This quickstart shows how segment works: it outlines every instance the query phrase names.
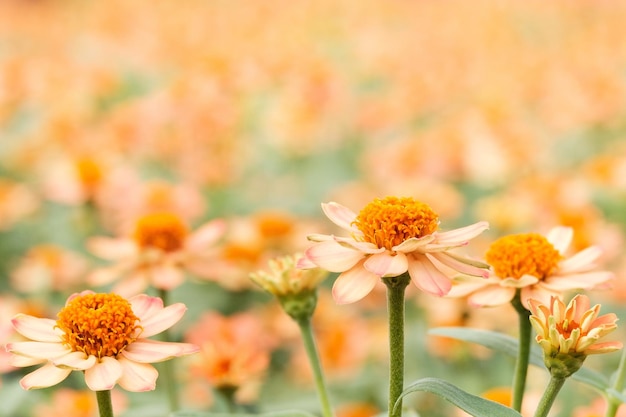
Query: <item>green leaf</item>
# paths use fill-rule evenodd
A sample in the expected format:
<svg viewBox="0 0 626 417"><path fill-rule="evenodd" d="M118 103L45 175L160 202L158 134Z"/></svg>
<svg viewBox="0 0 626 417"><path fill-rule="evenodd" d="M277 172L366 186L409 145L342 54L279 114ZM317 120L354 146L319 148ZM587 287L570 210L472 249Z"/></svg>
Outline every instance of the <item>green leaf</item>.
<svg viewBox="0 0 626 417"><path fill-rule="evenodd" d="M521 414L510 408L500 404L468 393L448 382L437 378L423 378L409 385L402 393L400 399L411 393L419 391L432 393L439 396L464 411L475 417L521 417Z"/></svg>
<svg viewBox="0 0 626 417"><path fill-rule="evenodd" d="M314 415L306 412L300 411L290 410L281 411L271 412L259 414L241 414L219 413L205 412L185 411L181 411L175 412L170 414L170 417L317 417Z"/></svg>
<svg viewBox="0 0 626 417"><path fill-rule="evenodd" d="M492 331L475 329L460 327L441 327L429 330L429 334L440 336L444 336L468 342L476 343L491 349L497 351L516 357L519 343L517 339L507 335ZM607 377L595 371L583 367L577 372L572 375L571 378L595 388L604 393L609 387L609 381ZM543 359L543 353L537 344L532 344L529 361L533 365L546 368Z"/></svg>

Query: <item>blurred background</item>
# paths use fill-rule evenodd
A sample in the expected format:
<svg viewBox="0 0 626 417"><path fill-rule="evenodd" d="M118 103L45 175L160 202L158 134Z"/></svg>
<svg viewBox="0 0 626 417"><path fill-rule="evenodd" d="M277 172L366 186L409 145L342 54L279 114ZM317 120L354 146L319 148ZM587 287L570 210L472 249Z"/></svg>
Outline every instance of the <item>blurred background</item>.
<svg viewBox="0 0 626 417"><path fill-rule="evenodd" d="M138 216L167 210L175 213L193 229L213 219L223 219L229 227L215 249L221 268L208 280L193 275L173 291L170 302L186 302L190 311L173 331L181 341L221 323L227 328L264 329L243 338L257 341L262 366L246 370L238 399L241 409L253 412L289 408L317 411L312 381L294 326L270 298L249 282L248 273L265 268L269 258L306 249L306 234L332 231L319 203L334 200L356 211L376 196L410 196L429 204L440 216L442 230L486 219L492 228L468 247L466 253L481 258L490 242L506 233L545 232L558 224L575 228L574 251L596 244L604 249L603 267L616 272L612 290L591 293L592 302L603 302L603 310L624 315L626 203L626 1L384 0L106 0L0 0L0 337L13 338L9 319L18 311L53 318L70 293L95 287L84 278L106 263L89 251L87 243L94 236L128 237ZM334 277L323 283L316 323L322 357L331 385L331 398L341 417L371 417L386 407L386 344L384 291L351 306L336 306L327 294ZM427 327L465 325L516 334L517 318L509 306L485 310L469 308L463 300L436 299L412 290L408 297L408 381L430 375L450 380L476 395L511 383L513 360L464 344L425 336ZM16 382L25 373L2 363L1 416L92 416L94 400L80 378L66 380L64 386L24 393ZM178 359L185 409L222 410L209 376L193 374L187 361ZM158 388L154 394L116 393L120 416L165 416L167 407ZM574 381L568 385L554 415L584 417L598 394ZM407 403L426 416L449 416L456 412L431 394L415 395ZM588 362L607 374L615 367L619 354ZM541 394L546 380L544 369L537 369L528 390Z"/></svg>

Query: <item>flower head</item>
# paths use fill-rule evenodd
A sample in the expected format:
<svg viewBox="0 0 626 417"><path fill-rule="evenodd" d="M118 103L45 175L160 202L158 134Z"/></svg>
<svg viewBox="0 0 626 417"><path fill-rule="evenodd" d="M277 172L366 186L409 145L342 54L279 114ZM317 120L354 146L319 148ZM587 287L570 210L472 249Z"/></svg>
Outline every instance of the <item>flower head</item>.
<svg viewBox="0 0 626 417"><path fill-rule="evenodd" d="M278 257L268 261L269 267L269 271L258 271L250 275L251 279L266 291L278 297L301 294L307 292L315 291L317 287L327 276L328 272L311 265L311 269L300 269L295 266L302 257L301 253L288 256Z"/></svg>
<svg viewBox="0 0 626 417"><path fill-rule="evenodd" d="M84 371L85 380L89 388L94 391L110 390L117 384L129 391L146 391L154 389L158 373L151 363L197 352L199 347L191 344L154 341L147 338L167 329L180 320L187 308L180 302L164 308L161 298L138 295L127 300L116 294L107 294L86 291L69 296L64 308L59 311L57 320L35 317L19 313L12 321L15 331L30 340L6 344L6 350L12 353L13 365L21 367L43 364L40 368L26 375L20 382L24 389L45 388L61 382L74 370Z"/></svg>
<svg viewBox="0 0 626 417"><path fill-rule="evenodd" d="M20 261L10 275L12 287L18 291L26 293L34 293L52 290L61 291L76 287L83 284L85 273L88 269L88 261L79 254L52 244L42 244L31 247Z"/></svg>
<svg viewBox="0 0 626 417"><path fill-rule="evenodd" d="M305 252L307 260L301 263L302 267L309 263L340 274L333 287L334 298L339 303L350 303L361 299L372 290L380 278L395 277L407 272L416 286L426 292L440 296L447 294L451 286L451 280L444 271L452 269L469 275L487 277L487 265L450 253L449 249L462 246L488 228L488 223L484 221L462 228L444 232L439 232L439 220L437 214L427 205L411 198L388 197L373 200L357 214L342 205L333 202L322 205L323 211L332 222L350 232L350 237L340 237L329 235L313 235L308 238L317 243Z"/></svg>
<svg viewBox="0 0 626 417"><path fill-rule="evenodd" d="M537 333L536 340L543 349L545 363L552 374L559 373L565 378L578 370L587 355L611 352L622 348L622 343L615 341L598 343L599 340L616 329L617 316L612 313L599 316L600 305L598 304L591 308L589 298L584 295L578 294L571 300L567 306L557 297L552 296L548 307L537 300L529 300L531 315L530 320L533 327Z"/></svg>
<svg viewBox="0 0 626 417"><path fill-rule="evenodd" d="M195 380L204 381L214 388L220 390L231 390L236 392L237 401L245 401L240 396L247 394L256 397L258 388L263 380L270 363L271 346L275 343L270 335L264 328L262 320L259 316L249 312L239 313L228 317L215 312L207 312L200 317L199 321L188 330L185 336L186 341L200 345L200 352L191 359L190 370Z"/></svg>
<svg viewBox="0 0 626 417"><path fill-rule="evenodd" d="M258 271L250 275L251 279L264 289L277 297L286 313L296 320L309 319L312 315L315 309L317 301L317 286L328 276L328 272L312 265L310 269L298 269L296 265L298 260L303 258L301 254L274 258L269 261L270 271Z"/></svg>
<svg viewBox="0 0 626 417"><path fill-rule="evenodd" d="M92 285L103 285L120 278L123 279L112 289L117 293L124 295L134 295L144 290L150 285L160 289L170 290L181 284L187 271L197 274L201 267L212 258L211 248L224 233L225 223L220 220L214 220L205 224L195 231L190 230L180 216L172 212L148 213L137 219L132 232L128 237L119 238L95 237L88 242L90 250L96 255L108 260L117 261L114 265L96 269L88 278Z"/></svg>
<svg viewBox="0 0 626 417"><path fill-rule="evenodd" d="M527 301L532 298L548 303L552 295L558 295L567 290L582 289L590 289L611 279L613 274L607 271L594 271L595 262L603 253L597 245L589 247L568 258L564 255L571 243L574 231L568 227L555 227L546 236L536 233L517 234L505 236L493 242L485 256L487 263L491 265L490 277L486 280L477 280L471 277L459 277L449 296L468 296L470 304L478 306L492 306L508 303L514 298L516 291L520 291L521 301L528 308Z"/></svg>

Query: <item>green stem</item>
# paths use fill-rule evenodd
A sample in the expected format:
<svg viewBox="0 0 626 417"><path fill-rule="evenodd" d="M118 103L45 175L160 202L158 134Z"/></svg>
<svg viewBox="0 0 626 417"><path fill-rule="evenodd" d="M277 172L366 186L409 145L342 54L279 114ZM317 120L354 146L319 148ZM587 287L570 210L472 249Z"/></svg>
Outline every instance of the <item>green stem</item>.
<svg viewBox="0 0 626 417"><path fill-rule="evenodd" d="M163 374L163 378L166 388L170 410L173 412L179 410L179 402L177 386L172 360L168 360L160 364L161 370ZM159 289L159 295L166 307L168 304L168 298L169 294L167 290ZM167 342L171 342L172 338L168 328L161 333L163 341Z"/></svg>
<svg viewBox="0 0 626 417"><path fill-rule="evenodd" d="M519 322L519 345L518 354L515 366L513 386L512 408L517 411L521 411L522 403L525 390L530 352L531 326L529 318L531 312L522 304L520 296L520 290L518 290L514 298L511 302L518 314Z"/></svg>
<svg viewBox="0 0 626 417"><path fill-rule="evenodd" d="M321 404L323 416L326 417L333 417L333 414L325 384L324 378L312 329L310 318L301 318L303 319L297 320L302 336L305 349L314 374L314 378L319 399Z"/></svg>
<svg viewBox="0 0 626 417"><path fill-rule="evenodd" d="M227 385L215 389L220 394L224 401L227 413L232 414L236 413L237 406L235 398L236 390L237 392L237 387Z"/></svg>
<svg viewBox="0 0 626 417"><path fill-rule="evenodd" d="M615 379L612 388L616 391L621 393L624 388L626 381L626 349L623 349L620 361L617 369L615 373ZM609 394L607 399L608 403L605 417L615 417L618 409L622 402Z"/></svg>
<svg viewBox="0 0 626 417"><path fill-rule="evenodd" d="M548 385L544 393L536 410L534 417L547 417L548 414L556 398L558 393L562 387L566 379L566 378L552 376Z"/></svg>
<svg viewBox="0 0 626 417"><path fill-rule="evenodd" d="M402 413L402 401L400 397L403 390L404 378L404 333L405 301L404 303L405 290L410 281L409 275L405 273L397 277L384 277L383 281L387 287L387 301L389 328L389 351L390 355L389 376L389 417L400 417Z"/></svg>
<svg viewBox="0 0 626 417"><path fill-rule="evenodd" d="M111 390L106 390L104 391L96 391L96 394L99 412L99 417L114 417L111 398Z"/></svg>

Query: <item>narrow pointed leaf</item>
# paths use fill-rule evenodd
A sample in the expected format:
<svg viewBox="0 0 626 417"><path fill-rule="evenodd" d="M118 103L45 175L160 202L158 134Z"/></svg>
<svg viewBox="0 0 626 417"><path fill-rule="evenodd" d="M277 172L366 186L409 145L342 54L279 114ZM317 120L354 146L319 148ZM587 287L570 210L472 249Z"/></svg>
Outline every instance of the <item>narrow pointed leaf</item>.
<svg viewBox="0 0 626 417"><path fill-rule="evenodd" d="M436 395L455 405L460 409L475 417L521 417L521 414L514 410L501 404L470 394L448 382L437 378L424 378L410 384L402 393L400 399L413 392L428 392Z"/></svg>

